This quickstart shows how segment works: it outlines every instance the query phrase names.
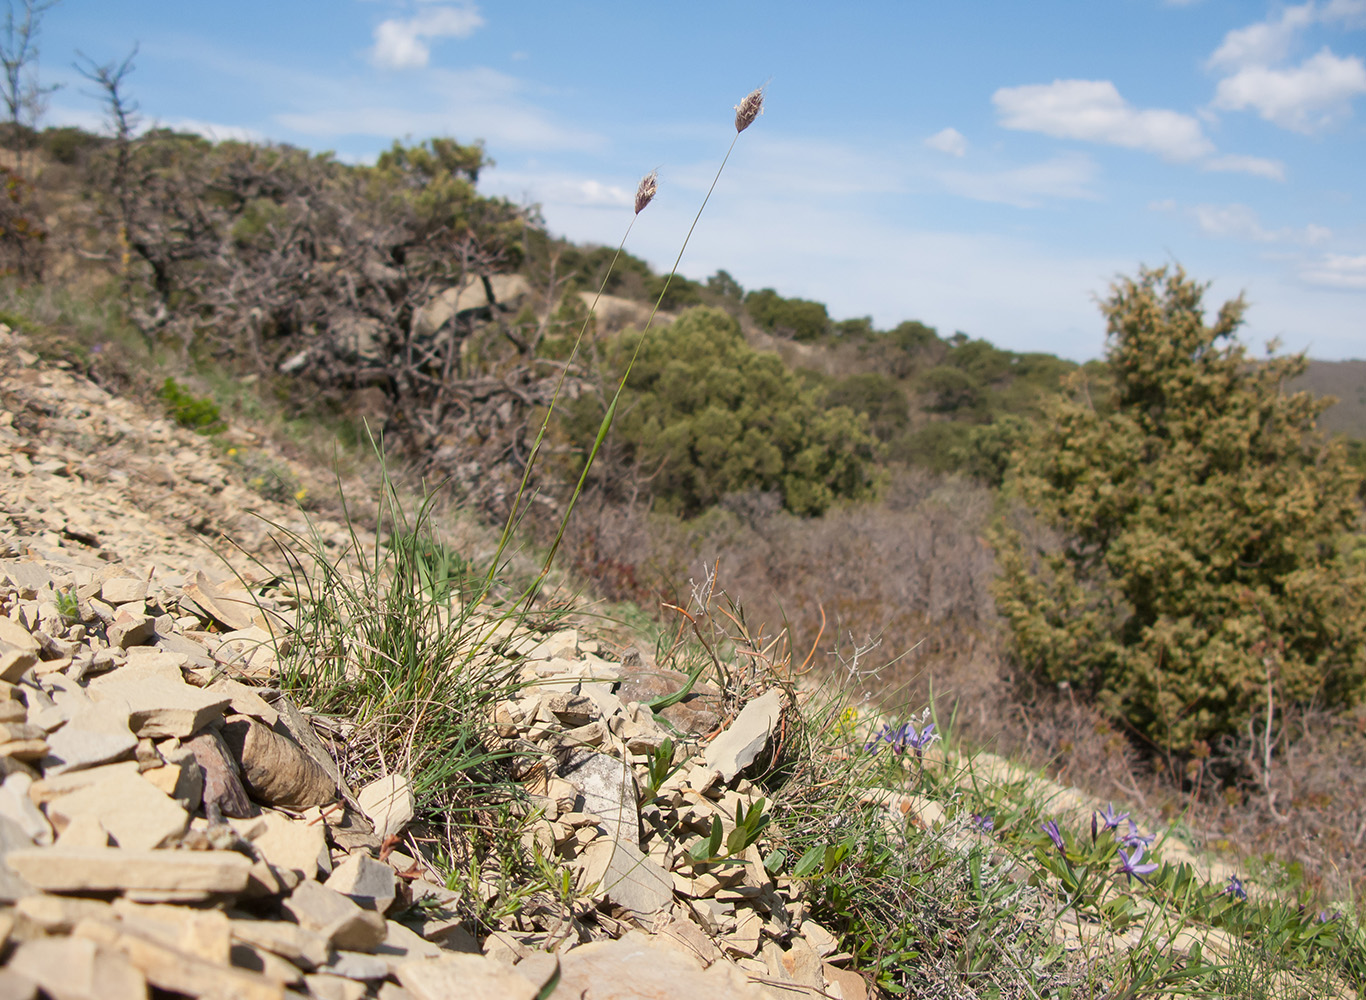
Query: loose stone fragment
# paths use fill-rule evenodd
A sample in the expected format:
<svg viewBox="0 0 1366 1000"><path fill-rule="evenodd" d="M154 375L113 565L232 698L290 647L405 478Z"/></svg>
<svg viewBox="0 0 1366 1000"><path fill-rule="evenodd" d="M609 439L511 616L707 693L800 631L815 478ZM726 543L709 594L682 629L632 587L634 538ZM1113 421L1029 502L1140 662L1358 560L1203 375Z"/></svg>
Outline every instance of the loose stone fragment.
<svg viewBox="0 0 1366 1000"><path fill-rule="evenodd" d="M101 952L94 941L68 937L31 940L21 943L9 960L9 969L39 985L47 994L60 1000L146 1000L146 984L142 976L129 966L122 956Z"/></svg>
<svg viewBox="0 0 1366 1000"><path fill-rule="evenodd" d="M132 756L137 746L137 738L129 729L127 703L111 700L98 705L88 702L75 710L65 725L48 734L49 754L41 762L45 778L71 771L93 767Z"/></svg>
<svg viewBox="0 0 1366 1000"><path fill-rule="evenodd" d="M157 752L165 762L162 766L149 768L141 772L141 776L169 796L190 813L197 812L202 801L204 781L204 773L192 751L174 739L164 742Z"/></svg>
<svg viewBox="0 0 1366 1000"><path fill-rule="evenodd" d="M234 827L244 836L249 833L252 845L269 863L283 869L301 872L305 878L312 879L317 875L321 861L327 860L326 827L322 824L292 819L278 812L265 810L258 819L234 822Z"/></svg>
<svg viewBox="0 0 1366 1000"><path fill-rule="evenodd" d="M112 910L118 916L122 928L159 940L188 954L222 965L229 964L231 941L230 921L222 911L214 909L190 909L186 907L163 905L145 905L118 898L112 905Z"/></svg>
<svg viewBox="0 0 1366 1000"><path fill-rule="evenodd" d="M125 577L117 577L104 581L101 587L100 596L105 602L113 606L144 601L147 597L147 584L145 580Z"/></svg>
<svg viewBox="0 0 1366 1000"><path fill-rule="evenodd" d="M114 619L106 628L106 634L110 644L126 650L130 647L142 645L152 641L155 635L154 619L147 615L130 613L125 610L119 610L115 615Z"/></svg>
<svg viewBox="0 0 1366 1000"><path fill-rule="evenodd" d="M236 714L250 716L260 719L268 726L274 726L280 714L265 701L256 689L227 677L220 677L208 686L207 691L213 694L230 697L230 710Z"/></svg>
<svg viewBox="0 0 1366 1000"><path fill-rule="evenodd" d="M284 1000L284 985L260 974L204 961L156 940L100 922L82 921L73 932L79 937L86 937L123 954L131 965L141 971L148 983L162 990L213 1000Z"/></svg>
<svg viewBox="0 0 1366 1000"><path fill-rule="evenodd" d="M234 852L204 852L161 850L131 850L119 848L78 848L54 846L11 851L5 860L9 867L38 889L51 892L182 891L237 893L245 888L251 860Z"/></svg>
<svg viewBox="0 0 1366 1000"><path fill-rule="evenodd" d="M244 818L254 814L257 810L248 797L240 777L237 763L220 734L208 728L183 744L194 756L204 775L203 802L206 809L214 808L227 817Z"/></svg>
<svg viewBox="0 0 1366 1000"><path fill-rule="evenodd" d="M284 986L296 986L304 982L304 974L298 966L271 952L246 943L235 942L230 949L230 963L233 967L261 975Z"/></svg>
<svg viewBox="0 0 1366 1000"><path fill-rule="evenodd" d="M629 910L637 920L647 924L657 913L669 906L673 898L672 878L659 864L630 843L604 838L591 844L579 857L581 875L580 886L584 888L597 883L596 893Z"/></svg>
<svg viewBox="0 0 1366 1000"><path fill-rule="evenodd" d="M372 951L384 940L387 930L384 918L376 912L363 909L347 897L310 880L306 880L299 885L282 904L294 916L301 926L318 932L326 938L332 947L357 951Z"/></svg>
<svg viewBox="0 0 1366 1000"><path fill-rule="evenodd" d="M529 981L501 963L479 955L453 954L434 959L421 959L408 962L400 967L397 974L400 982L417 1000L450 1000L453 996L465 1000L534 1000L538 992ZM566 992L566 996L579 995Z"/></svg>
<svg viewBox="0 0 1366 1000"><path fill-rule="evenodd" d="M561 976L556 993L571 997L587 996L597 1000L671 1000L678 997L705 997L709 1000L759 1000L768 996L757 986L750 984L740 971L724 963L716 963L704 971L692 960L664 946L652 942L644 935L634 932L616 941L596 941L568 951L560 958Z"/></svg>
<svg viewBox="0 0 1366 1000"><path fill-rule="evenodd" d="M189 815L184 808L139 775L121 771L78 791L54 799L46 805L48 817L59 831L80 816L96 819L121 847L134 850L149 850L183 834L189 822Z"/></svg>
<svg viewBox="0 0 1366 1000"><path fill-rule="evenodd" d="M28 840L29 844L48 845L54 841L54 833L46 817L40 812L31 796L34 783L27 773L16 772L7 776L0 788L0 818L18 829L18 835ZM11 836L5 836L5 842L12 840ZM7 846L18 846L12 843Z"/></svg>
<svg viewBox="0 0 1366 1000"><path fill-rule="evenodd" d="M38 1000L38 986L32 980L8 967L2 967L0 971L0 996L7 1000Z"/></svg>
<svg viewBox="0 0 1366 1000"><path fill-rule="evenodd" d="M239 592L243 596L231 595L209 581L202 571L197 571L192 579L186 582L183 588L184 595L215 620L233 630L243 630L251 628L256 607L243 592Z"/></svg>
<svg viewBox="0 0 1366 1000"><path fill-rule="evenodd" d="M398 834L415 815L415 802L410 783L404 775L392 774L373 782L361 789L356 798L362 811L373 824L376 836L382 840Z"/></svg>
<svg viewBox="0 0 1366 1000"><path fill-rule="evenodd" d="M132 665L90 683L91 696L97 703L112 697L121 699L129 707L128 724L136 736L157 739L167 737L188 738L222 715L230 702L230 697L192 687L179 678L179 668L175 666L176 679L170 680L155 668L136 669Z"/></svg>
<svg viewBox="0 0 1366 1000"><path fill-rule="evenodd" d="M26 630L6 617L0 615L0 679L10 683L17 682L24 673L37 664L40 648L38 641Z"/></svg>
<svg viewBox="0 0 1366 1000"><path fill-rule="evenodd" d="M737 717L707 748L705 756L706 765L719 771L723 780L729 784L743 770L751 765L769 744L781 716L783 692L777 687L745 705Z"/></svg>
<svg viewBox="0 0 1366 1000"><path fill-rule="evenodd" d="M572 756L563 769L562 776L578 790L583 800L582 811L595 814L602 819L602 828L614 839L639 846L639 795L633 770L621 761L602 753L580 752Z"/></svg>
<svg viewBox="0 0 1366 1000"><path fill-rule="evenodd" d="M361 1000L367 994L367 987L362 983L331 974L312 974L304 977L309 994L317 1000Z"/></svg>
<svg viewBox="0 0 1366 1000"><path fill-rule="evenodd" d="M50 934L68 934L81 920L90 919L97 920L112 919L112 906L107 902L44 894L34 894L19 900L15 905L15 911Z"/></svg>
<svg viewBox="0 0 1366 1000"><path fill-rule="evenodd" d="M324 884L329 888L346 896L362 907L384 913L392 906L397 892L397 876L390 865L376 861L364 852L355 852L335 868Z"/></svg>
<svg viewBox="0 0 1366 1000"><path fill-rule="evenodd" d="M284 921L244 920L236 919L231 921L231 932L234 940L260 948L282 957L306 970L312 970L327 963L331 948L326 936L297 924Z"/></svg>

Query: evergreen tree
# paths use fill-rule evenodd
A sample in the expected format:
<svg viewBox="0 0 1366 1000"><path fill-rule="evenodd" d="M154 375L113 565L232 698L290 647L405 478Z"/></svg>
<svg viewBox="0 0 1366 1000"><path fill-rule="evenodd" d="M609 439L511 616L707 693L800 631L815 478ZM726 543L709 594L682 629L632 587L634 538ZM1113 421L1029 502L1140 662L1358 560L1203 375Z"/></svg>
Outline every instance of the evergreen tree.
<svg viewBox="0 0 1366 1000"><path fill-rule="evenodd" d="M1331 401L1281 391L1284 382L1305 369L1303 355L1252 361L1234 335L1245 311L1242 298L1226 303L1210 326L1203 321L1202 288L1179 270L1162 268L1119 281L1105 305L1112 389L1093 402L1080 372L1070 380L1073 393L1052 403L1007 473L1007 484L1057 536L1052 544L1025 541L1020 532L1002 528L995 539L1003 566L997 601L1011 628L1014 654L1023 667L1049 683L1068 682L1164 751L1182 753L1211 738L1245 729L1251 716L1297 704L1347 705L1366 695L1366 568L1346 556L1361 519L1356 476L1339 445L1326 443L1314 428L1317 416Z"/></svg>

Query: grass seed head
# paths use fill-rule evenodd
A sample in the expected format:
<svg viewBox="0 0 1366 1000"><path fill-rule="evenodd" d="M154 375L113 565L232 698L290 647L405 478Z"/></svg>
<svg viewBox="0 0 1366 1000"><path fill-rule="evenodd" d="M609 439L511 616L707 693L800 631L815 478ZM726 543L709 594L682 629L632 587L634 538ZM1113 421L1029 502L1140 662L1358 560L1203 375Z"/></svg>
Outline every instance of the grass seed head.
<svg viewBox="0 0 1366 1000"><path fill-rule="evenodd" d="M736 115L735 122L737 132L742 132L753 123L763 110L763 88L757 88L747 95L739 105L735 106Z"/></svg>
<svg viewBox="0 0 1366 1000"><path fill-rule="evenodd" d="M639 183L635 198L635 211L637 215L649 204L657 192L657 169L644 176Z"/></svg>

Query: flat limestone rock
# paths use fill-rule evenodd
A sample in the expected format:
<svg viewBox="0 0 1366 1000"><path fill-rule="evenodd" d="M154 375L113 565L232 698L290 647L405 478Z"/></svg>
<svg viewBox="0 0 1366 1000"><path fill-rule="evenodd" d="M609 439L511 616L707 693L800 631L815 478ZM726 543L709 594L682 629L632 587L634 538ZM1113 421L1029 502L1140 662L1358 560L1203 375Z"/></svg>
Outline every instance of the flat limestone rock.
<svg viewBox="0 0 1366 1000"><path fill-rule="evenodd" d="M11 957L8 966L11 970L38 984L48 995L65 1000L146 1000L146 981L121 956L105 952L92 941L79 938L47 938L23 942Z"/></svg>
<svg viewBox="0 0 1366 1000"><path fill-rule="evenodd" d="M236 919L231 921L231 932L234 940L271 952L306 970L315 969L327 963L332 949L324 935L295 923L286 921L247 920Z"/></svg>
<svg viewBox="0 0 1366 1000"><path fill-rule="evenodd" d="M669 906L673 899L673 879L662 866L630 843L602 838L588 845L579 856L581 888L596 884L596 893L629 910L639 922L648 925L655 915Z"/></svg>
<svg viewBox="0 0 1366 1000"><path fill-rule="evenodd" d="M382 840L398 834L415 815L415 799L408 779L400 774L392 774L364 786L357 795L357 801L362 811L374 826L376 836Z"/></svg>
<svg viewBox="0 0 1366 1000"><path fill-rule="evenodd" d="M47 805L47 815L59 831L78 818L95 819L112 836L120 847L135 850L151 850L184 833L189 823L190 816L181 805L136 773L120 771L73 793L52 799Z"/></svg>
<svg viewBox="0 0 1366 1000"><path fill-rule="evenodd" d="M313 879L320 869L320 859L326 859L328 848L324 824L292 819L281 813L265 810L258 819L238 820L232 824L241 835L254 830L251 841L256 850L271 864L279 868L300 871L305 878Z"/></svg>
<svg viewBox="0 0 1366 1000"><path fill-rule="evenodd" d="M131 757L137 746L137 739L128 726L129 712L126 702L112 699L101 704L78 705L66 723L46 736L50 753L41 763L45 777L51 777L65 772L88 768Z"/></svg>
<svg viewBox="0 0 1366 1000"><path fill-rule="evenodd" d="M708 745L705 755L706 766L720 771L722 779L727 782L733 781L738 774L753 763L769 744L781 716L783 692L777 687L746 704L734 721Z"/></svg>
<svg viewBox="0 0 1366 1000"><path fill-rule="evenodd" d="M383 942L387 933L387 926L383 917L374 911L363 909L347 897L310 880L305 880L283 902L284 907L292 914L301 926L319 933L335 948L355 951L370 952Z"/></svg>
<svg viewBox="0 0 1366 1000"><path fill-rule="evenodd" d="M210 582L202 571L198 571L192 580L187 581L183 588L185 596L214 619L234 630L244 630L252 627L256 606L245 592L229 593Z"/></svg>
<svg viewBox="0 0 1366 1000"><path fill-rule="evenodd" d="M17 828L30 843L44 846L52 843L54 839L53 831L46 817L39 811L30 794L35 783L26 773L16 772L7 776L0 788L0 817ZM7 835L6 841L12 839Z"/></svg>
<svg viewBox="0 0 1366 1000"><path fill-rule="evenodd" d="M257 689L227 677L220 677L208 686L207 691L213 694L230 697L230 708L233 713L259 718L268 726L274 726L280 714L258 693Z"/></svg>
<svg viewBox="0 0 1366 1000"><path fill-rule="evenodd" d="M24 673L37 664L40 646L37 640L24 628L6 617L0 615L0 679L10 683L17 682Z"/></svg>
<svg viewBox="0 0 1366 1000"><path fill-rule="evenodd" d="M761 1000L769 995L748 981L741 971L727 963L719 962L704 970L693 960L635 931L618 940L596 941L568 951L560 959L561 977L555 994L587 1000L692 1000L705 997L709 1000Z"/></svg>
<svg viewBox="0 0 1366 1000"><path fill-rule="evenodd" d="M345 895L361 906L383 914L393 905L397 891L397 877L393 868L372 858L367 852L357 851L336 867L324 884L328 888Z"/></svg>
<svg viewBox="0 0 1366 1000"><path fill-rule="evenodd" d="M178 679L173 681L158 672L123 668L90 683L91 698L98 703L112 696L124 701L129 708L128 726L138 738L190 737L221 716L232 701L229 695L192 687Z"/></svg>
<svg viewBox="0 0 1366 1000"><path fill-rule="evenodd" d="M145 601L148 594L148 586L146 581L140 578L122 577L115 577L102 582L100 593L101 599L112 606Z"/></svg>
<svg viewBox="0 0 1366 1000"><path fill-rule="evenodd" d="M602 820L602 828L613 839L639 846L640 840L639 796L633 769L611 756L601 753L581 751L574 754L563 768L562 776L576 788L583 800L581 811L599 816Z"/></svg>
<svg viewBox="0 0 1366 1000"><path fill-rule="evenodd" d="M481 955L457 953L438 958L412 960L400 966L396 974L402 986L418 1000L449 1000L455 996L465 1000L534 1000L538 991L531 982L500 962ZM566 991L565 996L578 996Z"/></svg>
<svg viewBox="0 0 1366 1000"><path fill-rule="evenodd" d="M264 975L203 960L158 940L102 922L84 921L73 930L77 938L88 938L124 956L129 964L141 972L148 983L162 990L210 1000L285 1000L284 984Z"/></svg>
<svg viewBox="0 0 1366 1000"><path fill-rule="evenodd" d="M12 851L33 847L33 842L29 836L20 826L4 816L0 816L0 861ZM0 903L12 903L34 892L33 888L15 873L0 864Z"/></svg>
<svg viewBox="0 0 1366 1000"><path fill-rule="evenodd" d="M121 891L238 893L245 890L252 861L241 854L225 851L136 850L112 848L58 846L15 850L6 855L5 863L33 886L43 891L80 893Z"/></svg>

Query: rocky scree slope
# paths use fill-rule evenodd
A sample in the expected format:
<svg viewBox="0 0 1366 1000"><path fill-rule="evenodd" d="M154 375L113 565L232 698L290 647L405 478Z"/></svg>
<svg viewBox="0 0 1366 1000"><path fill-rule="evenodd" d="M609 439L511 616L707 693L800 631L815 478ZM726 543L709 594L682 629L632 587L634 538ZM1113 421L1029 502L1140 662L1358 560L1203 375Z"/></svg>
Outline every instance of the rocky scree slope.
<svg viewBox="0 0 1366 1000"><path fill-rule="evenodd" d="M397 772L355 789L344 777L346 723L316 718L270 684L278 651L287 651L296 604L292 594L247 557L271 553L270 523L303 532L300 510L265 500L238 484L220 448L28 352L15 332L0 326L0 894L0 996L114 999L165 991L196 997L438 998L453 997L756 997L772 993L864 997L864 980L843 968L833 935L806 917L794 887L769 876L752 846L734 868L679 863L683 845L719 817L727 827L759 796L741 772L766 750L783 715L783 692L774 688L725 720L717 693L704 688L667 711L695 754L642 810L637 775L667 734L639 702L675 688L679 678L621 664L608 645L574 630L508 637L499 649L531 684L495 711L498 736L553 753L559 767L530 774L523 783L538 817L527 827L526 844L571 867L581 908L537 896L491 931L467 924L459 896L442 886L414 830L411 777ZM345 525L314 517L312 528L338 557L351 542Z"/></svg>
<svg viewBox="0 0 1366 1000"><path fill-rule="evenodd" d="M871 991L831 933L808 915L797 883L767 871L754 844L725 866L698 862L686 850L718 820L726 837L761 795L745 776L770 759L793 707L790 689L756 687L738 704L705 685L656 716L643 703L675 691L684 680L579 629L504 634L495 653L526 682L490 719L500 741L553 764L523 774L527 822L523 844L572 873L572 898L534 892L493 928L473 926L461 896L442 885L415 809L411 775L395 772L352 788L348 721L317 717L270 684L292 637L297 597L262 565L275 553L271 526L318 538L328 560L342 559L354 541L346 525L265 499L245 487L220 447L25 350L21 337L0 326L0 907L0 996L123 999L161 990L194 997L431 1000L450 997L867 997ZM976 841L935 802L898 792L873 790L895 828L905 823ZM681 746L682 764L648 797L649 762L668 735ZM1058 812L1083 817L1097 804L1056 786L1051 791ZM1008 784L1027 777L982 754L975 763ZM1065 919L1054 928L1060 944L1075 950L1085 929ZM478 889L488 902L500 891L491 873Z"/></svg>

